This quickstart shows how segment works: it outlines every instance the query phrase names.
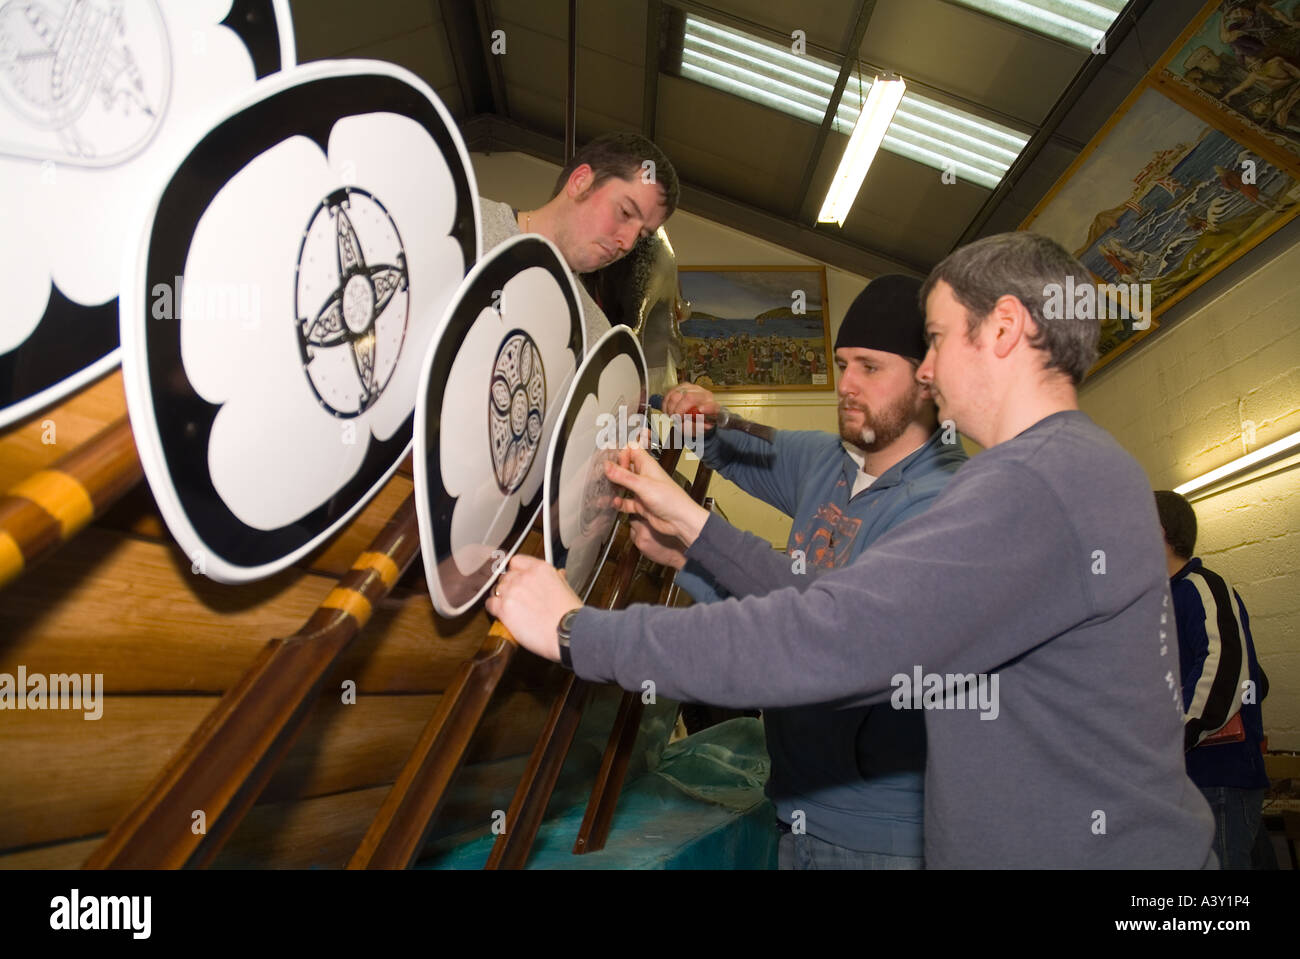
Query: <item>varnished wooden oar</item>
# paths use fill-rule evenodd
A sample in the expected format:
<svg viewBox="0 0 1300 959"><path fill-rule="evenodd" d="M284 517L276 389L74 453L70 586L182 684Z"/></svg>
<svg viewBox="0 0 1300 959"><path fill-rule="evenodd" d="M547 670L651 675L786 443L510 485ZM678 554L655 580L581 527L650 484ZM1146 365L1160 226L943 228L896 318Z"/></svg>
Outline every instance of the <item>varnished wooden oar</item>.
<svg viewBox="0 0 1300 959"><path fill-rule="evenodd" d="M251 807L301 731L333 665L371 617L374 604L386 596L418 553L419 536L413 495L408 498L299 631L290 638L270 640L249 669L226 694L139 800L87 860L85 868L177 868L209 863ZM206 831L196 829L201 820Z"/></svg>
<svg viewBox="0 0 1300 959"><path fill-rule="evenodd" d="M462 664L375 819L349 863L348 869L404 869L413 864L422 850L438 810L492 696L518 648L509 631L497 621L476 656ZM541 821L535 805L539 798L543 813L564 759L576 728L585 694L580 686L575 690L571 676L560 692L507 815L507 823ZM639 554L629 541L612 582L605 603L611 603L627 593ZM533 826L530 837L524 830L508 845L525 858L537 829ZM672 450L665 464L672 469L681 450ZM540 555L544 545L539 543L533 555Z"/></svg>
<svg viewBox="0 0 1300 959"><path fill-rule="evenodd" d="M455 774L463 763L467 749L490 701L519 646L504 625L498 621L492 624L484 641L474 656L461 664L366 833L346 867L350 869L406 869L415 861L427 838L438 809ZM544 540L539 538L532 548L519 550L526 555L541 556L544 551Z"/></svg>
<svg viewBox="0 0 1300 959"><path fill-rule="evenodd" d="M525 864L580 723L591 689L589 684L570 673L564 680L507 812L503 832L496 838L484 869L521 869Z"/></svg>
<svg viewBox="0 0 1300 959"><path fill-rule="evenodd" d="M463 662L448 688L358 848L348 864L348 869L402 869L411 866L422 848L450 782L464 760L466 751L490 700L518 648L508 630L498 621L492 626L485 641L473 658Z"/></svg>
<svg viewBox="0 0 1300 959"><path fill-rule="evenodd" d="M143 473L127 417L123 416L48 468L37 471L10 489L0 500L0 589L75 535L141 480Z"/></svg>
<svg viewBox="0 0 1300 959"><path fill-rule="evenodd" d="M505 830L496 840L485 865L486 869L520 869L525 865L580 723L582 714L590 695L590 685L570 673L565 678L506 814ZM626 606L641 554L628 536L609 586L598 605L607 609L620 609Z"/></svg>
<svg viewBox="0 0 1300 959"><path fill-rule="evenodd" d="M577 855L600 850L606 843L640 725L644 704L639 693L625 691L607 743L573 851ZM690 491L692 499L698 503L703 502L713 471L700 463ZM674 569L666 572L659 600L661 604L669 605L675 602L677 592Z"/></svg>
<svg viewBox="0 0 1300 959"><path fill-rule="evenodd" d="M582 712L590 694L590 685L569 674L558 694L506 816L506 829L494 843L484 868L523 868L540 827L567 755L578 729ZM629 534L608 589L596 605L606 609L622 609L628 604L640 554ZM681 444L663 451L659 465L671 475L679 461Z"/></svg>

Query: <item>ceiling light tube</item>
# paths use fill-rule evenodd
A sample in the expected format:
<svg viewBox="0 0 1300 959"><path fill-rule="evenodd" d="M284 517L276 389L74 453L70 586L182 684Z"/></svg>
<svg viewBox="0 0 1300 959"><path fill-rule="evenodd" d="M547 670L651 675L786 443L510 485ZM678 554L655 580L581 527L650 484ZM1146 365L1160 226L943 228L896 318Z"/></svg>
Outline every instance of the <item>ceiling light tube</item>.
<svg viewBox="0 0 1300 959"><path fill-rule="evenodd" d="M866 103L856 123L818 217L820 222L834 222L842 226L906 91L906 84L901 78L891 77L879 78L871 84Z"/></svg>
<svg viewBox="0 0 1300 959"><path fill-rule="evenodd" d="M1210 471L1175 488L1174 492L1187 496L1260 466L1282 458L1293 451L1300 449L1300 430Z"/></svg>

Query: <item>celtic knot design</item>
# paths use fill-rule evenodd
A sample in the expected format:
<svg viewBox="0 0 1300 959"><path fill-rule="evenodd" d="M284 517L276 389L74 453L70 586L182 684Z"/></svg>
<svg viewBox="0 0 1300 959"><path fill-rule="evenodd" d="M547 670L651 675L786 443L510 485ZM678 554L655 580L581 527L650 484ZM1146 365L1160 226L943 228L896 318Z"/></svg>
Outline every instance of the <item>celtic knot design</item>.
<svg viewBox="0 0 1300 959"><path fill-rule="evenodd" d="M24 138L21 131L5 130L5 134L17 134L19 155L26 155L22 143L61 158L101 165L125 159L143 147L156 128L167 100L169 62L144 70L132 46L166 41L155 12L141 3L125 10L121 4L96 0L31 0L27 2L0 2L0 104L8 104L33 130L57 135L57 147L40 137L35 141Z"/></svg>
<svg viewBox="0 0 1300 959"><path fill-rule="evenodd" d="M376 403L395 371L408 320L409 300L409 271L397 226L382 203L367 191L348 186L329 196L316 208L305 232L299 259L296 303L298 333L305 372L321 404L334 416L357 417ZM360 219L366 224L365 242L355 223ZM322 289L328 291L323 298L312 301L312 292ZM311 249L326 255L310 256Z"/></svg>
<svg viewBox="0 0 1300 959"><path fill-rule="evenodd" d="M617 459L618 450L598 450L590 462L584 487L579 522L579 526L583 536L588 536L604 517L611 506L614 489L613 485L605 475L605 463Z"/></svg>
<svg viewBox="0 0 1300 959"><path fill-rule="evenodd" d="M546 392L544 364L536 344L525 331L517 329L507 334L498 351L492 375L488 408L489 432L494 471L498 486L503 494L509 495L521 486L537 453L543 430Z"/></svg>
<svg viewBox="0 0 1300 959"><path fill-rule="evenodd" d="M579 518L579 526L583 536L590 535L597 526L606 516L612 505L614 487L605 474L605 463L617 459L618 449L598 449L590 462L584 486ZM613 409L622 417L626 417L626 398L621 393Z"/></svg>

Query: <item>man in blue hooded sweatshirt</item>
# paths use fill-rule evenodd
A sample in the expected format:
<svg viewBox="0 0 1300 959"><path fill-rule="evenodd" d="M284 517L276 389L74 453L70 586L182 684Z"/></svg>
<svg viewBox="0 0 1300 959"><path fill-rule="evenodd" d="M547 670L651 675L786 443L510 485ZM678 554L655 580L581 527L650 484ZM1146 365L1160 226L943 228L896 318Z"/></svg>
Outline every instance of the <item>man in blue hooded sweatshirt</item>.
<svg viewBox="0 0 1300 959"><path fill-rule="evenodd" d="M792 517L787 559L773 553L770 563L746 569L745 576L721 585L710 569L682 559L683 546L658 541L643 520L633 517L635 542L652 558L679 567L678 582L699 602L730 596L761 595L786 586L804 587L819 573L848 564L881 535L925 509L966 459L954 427L940 428L931 393L914 375L927 349L918 297L922 281L897 274L874 279L850 306L835 338L839 435L817 431L778 431L771 445L742 432L715 430L706 437L703 461L742 489ZM925 731L921 712L895 710L884 704L844 710L818 705L764 711L766 738L772 765L768 791L777 809L780 868L919 868L923 866ZM665 413L716 413L720 407L710 392L684 383L665 396Z"/></svg>

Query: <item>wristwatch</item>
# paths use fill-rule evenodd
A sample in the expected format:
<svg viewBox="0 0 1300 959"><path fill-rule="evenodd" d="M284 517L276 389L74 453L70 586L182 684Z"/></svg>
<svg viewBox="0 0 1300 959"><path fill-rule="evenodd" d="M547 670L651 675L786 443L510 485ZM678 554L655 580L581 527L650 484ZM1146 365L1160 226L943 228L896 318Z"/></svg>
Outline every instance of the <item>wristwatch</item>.
<svg viewBox="0 0 1300 959"><path fill-rule="evenodd" d="M557 628L557 634L560 658L561 663L565 668L572 669L572 663L570 647L571 632L573 620L581 608L579 607L565 613L559 621Z"/></svg>

